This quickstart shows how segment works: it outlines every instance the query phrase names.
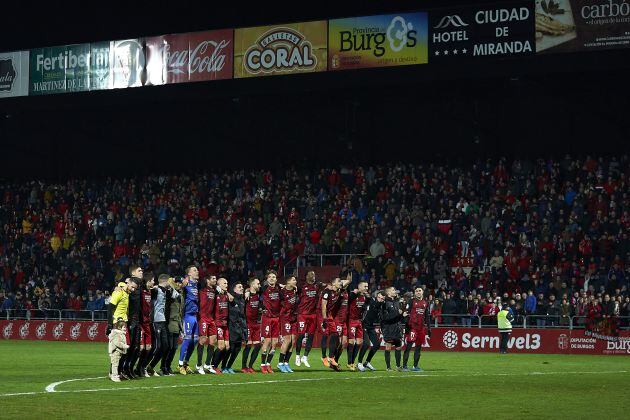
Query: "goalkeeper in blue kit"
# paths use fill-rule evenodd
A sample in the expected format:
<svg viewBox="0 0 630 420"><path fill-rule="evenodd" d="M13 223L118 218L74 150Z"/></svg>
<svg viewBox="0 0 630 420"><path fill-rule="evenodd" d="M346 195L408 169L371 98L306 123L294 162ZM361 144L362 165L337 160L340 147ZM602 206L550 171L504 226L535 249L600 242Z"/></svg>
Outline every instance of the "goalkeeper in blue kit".
<svg viewBox="0 0 630 420"><path fill-rule="evenodd" d="M186 269L186 276L182 283L182 290L184 294L183 324L184 338L181 347L179 361L179 370L180 374L189 374L194 373L189 366L189 361L193 351L196 347L198 339L198 330L197 317L199 309L198 300L198 287L199 273L197 267L189 265Z"/></svg>

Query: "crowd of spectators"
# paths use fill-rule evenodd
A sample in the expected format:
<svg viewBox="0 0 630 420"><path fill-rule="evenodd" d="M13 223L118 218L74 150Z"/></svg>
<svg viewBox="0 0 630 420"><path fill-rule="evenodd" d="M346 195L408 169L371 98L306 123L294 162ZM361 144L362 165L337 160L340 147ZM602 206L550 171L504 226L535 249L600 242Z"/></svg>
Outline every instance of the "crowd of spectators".
<svg viewBox="0 0 630 420"><path fill-rule="evenodd" d="M401 164L311 169L289 167L281 170L231 171L185 175L164 175L130 178L72 179L62 182L5 180L0 186L0 309L63 309L70 317L82 310L101 310L114 284L123 277L127 267L136 262L154 272L179 275L187 264L197 264L202 274L222 274L232 282L245 281L271 267L281 273L318 260L316 254L366 255L349 260L354 279L368 279L372 291L392 284L404 293L416 285L427 286L436 318L466 324L471 319L451 314L491 314L497 299L513 299L517 314L542 315L533 322L538 324L567 322L563 315L627 316L630 272L628 157L566 157L555 159L519 160L481 160L468 164ZM327 257L326 263L337 264L335 257Z"/></svg>

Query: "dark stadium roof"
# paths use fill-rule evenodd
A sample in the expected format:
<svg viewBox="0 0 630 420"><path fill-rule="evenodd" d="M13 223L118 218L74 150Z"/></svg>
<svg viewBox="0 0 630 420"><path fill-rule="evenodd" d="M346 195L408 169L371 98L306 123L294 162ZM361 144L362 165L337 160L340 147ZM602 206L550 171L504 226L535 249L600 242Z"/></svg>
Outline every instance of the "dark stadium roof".
<svg viewBox="0 0 630 420"><path fill-rule="evenodd" d="M626 111L630 109L629 50L624 50L472 63L464 66L437 65L351 71L244 80L233 80L0 100L0 142L2 146L0 177L61 176L69 174L135 173L215 167L281 166L302 161L322 163L347 161L422 160L480 157L499 154L535 156L566 153L618 154L628 150L630 126ZM237 3L217 7L216 2L166 2L128 3L122 8L103 3L73 7L67 3L58 12L34 13L24 5L0 26L0 51L200 30L420 9L468 2L444 1L306 2L300 9L275 2Z"/></svg>

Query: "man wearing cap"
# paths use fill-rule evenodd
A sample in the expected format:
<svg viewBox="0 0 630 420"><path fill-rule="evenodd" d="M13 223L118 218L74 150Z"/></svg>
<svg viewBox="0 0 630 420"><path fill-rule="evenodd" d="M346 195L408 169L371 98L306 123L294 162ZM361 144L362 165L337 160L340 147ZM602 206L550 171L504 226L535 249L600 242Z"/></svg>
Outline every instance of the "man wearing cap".
<svg viewBox="0 0 630 420"><path fill-rule="evenodd" d="M510 335L512 331L512 325L511 323L514 319L513 315L507 303L504 303L501 309L497 315L497 320L498 328L500 335L500 354L507 354L507 346Z"/></svg>

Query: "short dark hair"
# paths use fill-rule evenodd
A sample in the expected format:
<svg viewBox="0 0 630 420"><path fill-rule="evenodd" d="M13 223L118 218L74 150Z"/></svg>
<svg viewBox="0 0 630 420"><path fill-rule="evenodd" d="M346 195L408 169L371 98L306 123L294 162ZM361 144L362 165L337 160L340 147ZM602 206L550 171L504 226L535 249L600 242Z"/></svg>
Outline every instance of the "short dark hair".
<svg viewBox="0 0 630 420"><path fill-rule="evenodd" d="M140 266L135 264L131 264L133 265L130 265L129 270L129 275L133 275L131 274L136 271L136 270L141 267Z"/></svg>
<svg viewBox="0 0 630 420"><path fill-rule="evenodd" d="M192 268L196 268L196 265L192 264L194 265L188 265L185 270L185 273L187 276Z"/></svg>
<svg viewBox="0 0 630 420"><path fill-rule="evenodd" d="M153 272L149 271L150 272L144 272L143 277L143 283L146 284L151 280L154 279L154 275Z"/></svg>

